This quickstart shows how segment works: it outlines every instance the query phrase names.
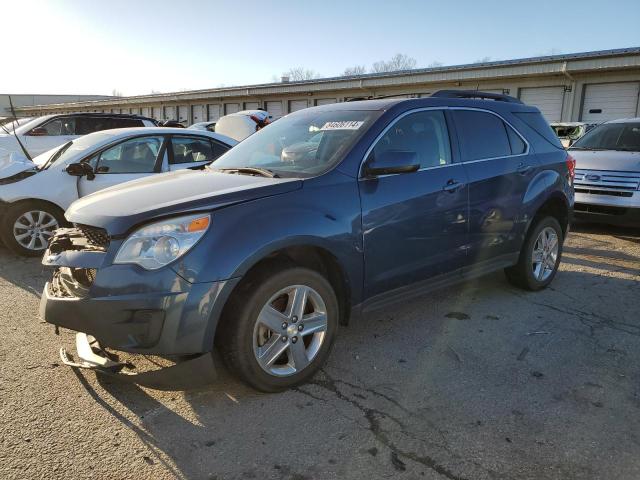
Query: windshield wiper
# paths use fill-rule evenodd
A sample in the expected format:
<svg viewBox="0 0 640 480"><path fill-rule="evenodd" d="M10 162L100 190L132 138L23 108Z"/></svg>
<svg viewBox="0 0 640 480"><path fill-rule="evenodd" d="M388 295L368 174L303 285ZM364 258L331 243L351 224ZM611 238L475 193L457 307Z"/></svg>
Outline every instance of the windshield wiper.
<svg viewBox="0 0 640 480"><path fill-rule="evenodd" d="M41 170L45 170L52 164L70 147L73 142L74 141L70 141L65 144L59 149L44 163L40 169Z"/></svg>
<svg viewBox="0 0 640 480"><path fill-rule="evenodd" d="M214 168L214 170L224 172L228 172L242 174L258 174L270 178L279 178L279 175L274 172L270 170L265 168L249 167L240 167L236 168Z"/></svg>

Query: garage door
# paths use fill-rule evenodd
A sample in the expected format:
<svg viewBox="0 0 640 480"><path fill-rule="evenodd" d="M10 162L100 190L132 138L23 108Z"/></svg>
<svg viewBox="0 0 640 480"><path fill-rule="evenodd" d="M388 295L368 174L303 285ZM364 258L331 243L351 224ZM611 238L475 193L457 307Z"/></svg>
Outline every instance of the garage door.
<svg viewBox="0 0 640 480"><path fill-rule="evenodd" d="M336 103L336 99L334 98L325 98L323 99L318 99L316 100L316 104L317 106L331 104Z"/></svg>
<svg viewBox="0 0 640 480"><path fill-rule="evenodd" d="M598 84L586 85L585 89L581 120L587 122L598 122L629 117L635 117L638 113L638 102L640 90L640 83L636 82L627 82L623 83Z"/></svg>
<svg viewBox="0 0 640 480"><path fill-rule="evenodd" d="M204 120L204 106L202 105L193 105L192 108L192 123L196 123L205 121Z"/></svg>
<svg viewBox="0 0 640 480"><path fill-rule="evenodd" d="M175 106L165 106L164 109L164 119L167 120L176 120L176 110Z"/></svg>
<svg viewBox="0 0 640 480"><path fill-rule="evenodd" d="M283 116L282 102L278 101L269 101L271 102L266 102L266 109L271 116L275 119L279 118Z"/></svg>
<svg viewBox="0 0 640 480"><path fill-rule="evenodd" d="M156 120L161 120L162 118L162 107L158 107L153 107L152 110L152 118L154 118Z"/></svg>
<svg viewBox="0 0 640 480"><path fill-rule="evenodd" d="M184 105L182 105L178 107L178 114L179 116L178 121L182 123L188 123L189 121L189 111L188 106Z"/></svg>
<svg viewBox="0 0 640 480"><path fill-rule="evenodd" d="M209 104L208 107L208 121L217 121L220 117L221 116L220 109L220 105L218 104Z"/></svg>
<svg viewBox="0 0 640 480"><path fill-rule="evenodd" d="M305 100L293 100L289 102L289 112L293 112L304 109L308 107L308 102L305 98Z"/></svg>
<svg viewBox="0 0 640 480"><path fill-rule="evenodd" d="M259 107L259 102L245 102L244 105L244 110L257 110Z"/></svg>
<svg viewBox="0 0 640 480"><path fill-rule="evenodd" d="M537 87L535 88L522 88L520 91L520 99L526 104L538 107L547 121L548 122L556 122L561 121L563 100L564 98L564 87Z"/></svg>
<svg viewBox="0 0 640 480"><path fill-rule="evenodd" d="M143 107L141 110L141 115L148 117L150 116L151 112L151 111L150 107Z"/></svg>
<svg viewBox="0 0 640 480"><path fill-rule="evenodd" d="M225 115L231 114L240 111L240 104L236 103L228 103L230 104L225 104Z"/></svg>

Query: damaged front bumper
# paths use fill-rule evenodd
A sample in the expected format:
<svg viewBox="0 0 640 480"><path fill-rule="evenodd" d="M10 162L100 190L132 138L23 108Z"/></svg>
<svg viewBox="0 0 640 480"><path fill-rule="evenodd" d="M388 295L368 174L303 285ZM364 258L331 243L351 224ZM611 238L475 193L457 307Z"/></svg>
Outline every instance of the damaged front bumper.
<svg viewBox="0 0 640 480"><path fill-rule="evenodd" d="M105 352L104 348L145 355L172 356L199 355L200 360L193 359L185 363L202 370L202 377L210 381L213 370L211 355L215 330L224 302L237 281L190 283L170 268L148 271L136 265L113 265L112 254L119 248L119 242L110 240L106 248L99 244L104 240L95 234L91 240L78 228L58 230L42 260L44 265L55 268L52 279L45 285L40 304L40 317L50 324L77 331L76 344L80 361L73 361L65 351L62 357L65 364L79 368L89 368L109 374L117 374L137 383L157 383L159 372L167 371L167 378L176 380L185 375L186 366L179 368L183 363L162 370L133 375L124 375L125 368Z"/></svg>

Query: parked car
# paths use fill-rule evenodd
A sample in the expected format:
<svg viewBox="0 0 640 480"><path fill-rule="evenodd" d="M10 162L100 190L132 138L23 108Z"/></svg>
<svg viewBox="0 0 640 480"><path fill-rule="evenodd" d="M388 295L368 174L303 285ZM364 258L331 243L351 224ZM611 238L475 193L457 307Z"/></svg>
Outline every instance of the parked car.
<svg viewBox="0 0 640 480"><path fill-rule="evenodd" d="M34 119L31 117L13 118L15 117L4 117L0 119L0 133L9 133L19 126Z"/></svg>
<svg viewBox="0 0 640 480"><path fill-rule="evenodd" d="M167 120L163 122L162 121L161 126L165 127L176 128L185 128L185 125L184 125L180 122L176 120Z"/></svg>
<svg viewBox="0 0 640 480"><path fill-rule="evenodd" d="M0 161L5 160L14 152L24 154L16 138L18 137L32 158L44 152L84 135L98 131L117 128L152 126L156 126L155 120L137 115L89 113L71 114L49 115L35 118L18 126L15 131L7 132L0 129Z"/></svg>
<svg viewBox="0 0 640 480"><path fill-rule="evenodd" d="M0 168L0 235L6 246L16 253L29 256L42 255L53 232L64 223L64 212L74 200L114 185L163 172L204 167L236 144L235 140L210 132L186 132L182 130L153 127L109 130L93 133L68 142L35 158L33 162L14 153L9 163Z"/></svg>
<svg viewBox="0 0 640 480"><path fill-rule="evenodd" d="M216 122L215 131L235 139L241 141L267 125L271 122L272 118L265 110L246 110L223 116Z"/></svg>
<svg viewBox="0 0 640 480"><path fill-rule="evenodd" d="M213 132L215 131L215 128L216 122L206 121L208 122L200 122L193 124L187 128L191 129L202 130L207 130Z"/></svg>
<svg viewBox="0 0 640 480"><path fill-rule="evenodd" d="M506 95L442 91L430 98L373 100L313 107L292 113L247 138L202 172L182 171L135 181L73 202L65 215L76 227L57 231L42 262L55 268L52 279L44 288L40 311L46 322L77 331L78 362L62 355L63 362L78 367L119 370L124 366L98 354L100 345L127 352L164 355L208 354L216 347L232 370L257 390L278 391L304 382L326 361L340 325L375 309L426 294L431 290L504 268L511 283L531 291L546 288L556 275L573 205L573 161L537 109ZM307 142L322 132L315 154L283 159L287 147Z"/></svg>
<svg viewBox="0 0 640 480"><path fill-rule="evenodd" d="M576 160L575 192L576 196L575 211L577 217L591 221L620 225L640 226L640 117L606 122L595 128L573 144L569 151Z"/></svg>
<svg viewBox="0 0 640 480"><path fill-rule="evenodd" d="M586 133L597 125L593 123L575 122L558 122L556 123L551 123L551 127L559 138L563 146L567 148L580 138Z"/></svg>

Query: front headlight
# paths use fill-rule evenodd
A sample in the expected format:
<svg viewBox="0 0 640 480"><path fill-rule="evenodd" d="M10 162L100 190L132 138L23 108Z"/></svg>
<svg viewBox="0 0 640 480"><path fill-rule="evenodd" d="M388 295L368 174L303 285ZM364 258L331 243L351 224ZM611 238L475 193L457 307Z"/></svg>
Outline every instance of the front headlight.
<svg viewBox="0 0 640 480"><path fill-rule="evenodd" d="M142 227L130 235L122 245L117 253L114 263L119 264L131 263L139 265L148 270L156 270L174 261L189 251L206 232L210 223L210 215L206 214L192 215L168 219Z"/></svg>

